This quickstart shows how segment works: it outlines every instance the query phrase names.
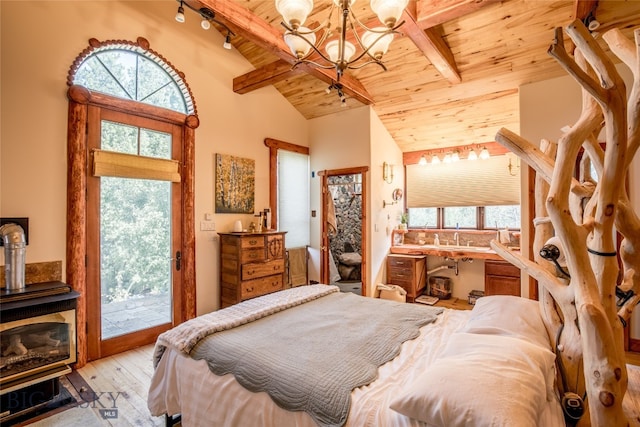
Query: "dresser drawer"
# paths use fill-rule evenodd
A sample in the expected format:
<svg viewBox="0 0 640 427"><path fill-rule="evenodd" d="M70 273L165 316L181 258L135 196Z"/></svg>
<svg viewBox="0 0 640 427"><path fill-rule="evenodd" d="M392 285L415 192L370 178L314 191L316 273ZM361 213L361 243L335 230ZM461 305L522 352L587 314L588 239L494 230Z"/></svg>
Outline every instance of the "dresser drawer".
<svg viewBox="0 0 640 427"><path fill-rule="evenodd" d="M240 246L242 249L251 248L265 248L265 240L264 236L259 236L251 235L253 236L240 237Z"/></svg>
<svg viewBox="0 0 640 427"><path fill-rule="evenodd" d="M249 280L265 276L276 274L280 274L284 273L284 259L260 263L251 263L242 265L242 275L241 273L242 280Z"/></svg>
<svg viewBox="0 0 640 427"><path fill-rule="evenodd" d="M242 282L241 287L241 299L247 299L274 292L283 289L283 278L282 274L276 274L278 275L269 276Z"/></svg>
<svg viewBox="0 0 640 427"><path fill-rule="evenodd" d="M253 262L264 261L265 259L265 252L264 248L250 248L242 251L240 256L241 260L241 264L245 264Z"/></svg>

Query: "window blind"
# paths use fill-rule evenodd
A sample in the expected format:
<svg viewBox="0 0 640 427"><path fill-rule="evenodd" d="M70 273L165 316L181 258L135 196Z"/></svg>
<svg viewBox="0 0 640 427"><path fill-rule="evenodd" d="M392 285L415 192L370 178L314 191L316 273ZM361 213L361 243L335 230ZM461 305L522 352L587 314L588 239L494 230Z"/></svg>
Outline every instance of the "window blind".
<svg viewBox="0 0 640 427"><path fill-rule="evenodd" d="M278 149L278 230L287 232L285 241L288 248L302 247L310 244L310 197L309 192L310 186L309 155Z"/></svg>
<svg viewBox="0 0 640 427"><path fill-rule="evenodd" d="M464 206L520 205L520 169L514 165L518 162L513 155L508 154L475 161L463 160L453 163L433 165L406 165L407 205L410 208ZM510 157L512 166L511 174L508 167ZM515 172L515 176L510 175Z"/></svg>
<svg viewBox="0 0 640 427"><path fill-rule="evenodd" d="M175 160L148 157L116 152L100 150L93 150L93 176L106 176L128 178L161 180L175 182L180 182L179 162Z"/></svg>

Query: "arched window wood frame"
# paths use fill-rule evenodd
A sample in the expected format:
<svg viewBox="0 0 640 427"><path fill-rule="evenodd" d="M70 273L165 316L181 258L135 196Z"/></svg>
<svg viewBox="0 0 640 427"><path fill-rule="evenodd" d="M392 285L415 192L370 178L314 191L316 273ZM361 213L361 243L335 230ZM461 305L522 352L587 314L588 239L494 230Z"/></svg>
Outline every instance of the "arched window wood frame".
<svg viewBox="0 0 640 427"><path fill-rule="evenodd" d="M195 256L195 130L199 125L199 120L191 91L184 81L184 74L176 69L160 55L150 49L148 41L139 37L136 43L119 40L100 42L94 38L89 40L90 47L86 49L76 58L69 71L67 96L69 101L68 108L67 153L68 160L67 189L66 281L72 288L80 293L76 314L78 325L85 325L87 317L87 269L86 265L87 249L87 222L88 208L86 199L88 158L87 137L88 110L91 105L135 115L164 121L181 126L183 130L183 162L181 166L182 214L182 267L180 271L183 285L179 323L194 317L196 313ZM161 59L165 66L173 70L172 76L179 80L179 86L190 102L192 113L186 114L135 101L127 100L91 91L85 87L73 84L73 77L79 65L92 51L110 44L126 45L148 51L155 57ZM87 329L80 326L77 330L77 342L78 356L76 368L84 366L87 361Z"/></svg>

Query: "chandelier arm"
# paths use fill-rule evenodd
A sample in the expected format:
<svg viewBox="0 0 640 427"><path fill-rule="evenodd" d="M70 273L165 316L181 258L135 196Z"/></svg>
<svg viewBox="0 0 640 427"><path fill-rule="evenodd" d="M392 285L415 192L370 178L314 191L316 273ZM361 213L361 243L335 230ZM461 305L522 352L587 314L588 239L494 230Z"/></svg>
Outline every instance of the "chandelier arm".
<svg viewBox="0 0 640 427"><path fill-rule="evenodd" d="M292 35L302 39L306 43L312 48L307 54L300 58L297 58L298 62L304 62L311 63L318 66L322 68L332 68L336 66L334 62L319 50L319 48L297 32L293 32ZM313 61L306 59L313 53L311 52L316 52L320 57L331 65L321 66L317 63ZM325 32L317 44L321 46L326 38L327 33Z"/></svg>
<svg viewBox="0 0 640 427"><path fill-rule="evenodd" d="M377 39L367 48L365 47L356 33L356 39L363 50L356 58L349 62L350 64L358 61L367 54L372 60L360 66L349 66L346 68L353 69L358 69L373 62L375 62L382 66L385 71L387 71L386 67L383 65L382 61L374 57L370 52L371 48L381 39L385 36L389 34L399 34L399 32L395 30L390 30L387 32L381 32Z"/></svg>
<svg viewBox="0 0 640 427"><path fill-rule="evenodd" d="M362 63L358 65L351 66L348 66L348 69L359 69L371 64L376 64L380 66L384 71L387 71L387 69L383 62L372 57L372 60Z"/></svg>
<svg viewBox="0 0 640 427"><path fill-rule="evenodd" d="M319 68L324 69L331 69L336 67L332 64L333 65L325 65L317 63L317 62L306 59L302 59L297 61L293 64L292 69L293 69L299 65L304 63L305 64L310 64Z"/></svg>

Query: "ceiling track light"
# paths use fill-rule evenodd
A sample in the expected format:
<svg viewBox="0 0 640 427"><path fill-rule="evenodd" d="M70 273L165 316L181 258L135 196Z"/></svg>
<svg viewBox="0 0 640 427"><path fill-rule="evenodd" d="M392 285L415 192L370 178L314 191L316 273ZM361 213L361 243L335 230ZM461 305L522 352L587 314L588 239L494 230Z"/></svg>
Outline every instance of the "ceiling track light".
<svg viewBox="0 0 640 427"><path fill-rule="evenodd" d="M211 27L211 23L213 22L224 28L227 32L223 46L226 49L231 49L231 36L235 36L235 33L224 23L215 18L215 12L207 7L202 7L197 9L184 2L184 0L179 0L179 5L178 10L175 16L175 20L180 23L184 23L186 21L184 13L184 6L199 14L202 20L200 25L203 30L209 30Z"/></svg>

